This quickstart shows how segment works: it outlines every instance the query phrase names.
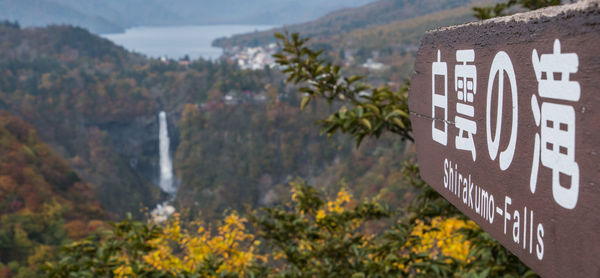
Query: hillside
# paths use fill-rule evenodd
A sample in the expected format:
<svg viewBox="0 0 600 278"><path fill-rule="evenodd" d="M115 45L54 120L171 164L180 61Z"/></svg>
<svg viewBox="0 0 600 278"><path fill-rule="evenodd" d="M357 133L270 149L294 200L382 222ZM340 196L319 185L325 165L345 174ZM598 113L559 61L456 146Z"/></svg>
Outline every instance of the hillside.
<svg viewBox="0 0 600 278"><path fill-rule="evenodd" d="M139 64L144 59L132 54L104 39L97 37L82 29L67 27L53 27L41 29L21 29L9 24L0 24L0 68L4 69L0 77L0 108L8 110L22 118L36 127L43 141L48 143L70 162L82 178L98 186L96 192L103 205L119 215L127 211L137 212L141 203L150 206L159 198L159 193L151 182L154 173L152 167L153 157L148 157L147 147L155 148L150 136L157 104L154 98L143 97L149 93L136 86L134 81L123 72ZM135 137L118 137L106 132L110 129L117 130L128 125L137 127L149 133L138 133ZM138 171L129 166L131 158L138 160ZM128 152L136 152L136 156L127 156Z"/></svg>
<svg viewBox="0 0 600 278"><path fill-rule="evenodd" d="M59 27L24 29L8 24L0 25L0 67L7 69L0 76L0 106L36 126L43 141L48 143L67 160L80 178L96 185L94 190L102 205L120 218L127 212L138 213L141 206L151 208L168 197L158 189L158 111L167 111L175 174L180 188L175 200L176 207L189 219L213 219L229 208L241 210L246 206L254 207L276 204L288 181L297 177L312 179L323 175L334 164L338 172L348 172L351 164L338 165L338 161L353 161L367 156L376 149L389 148L377 145L355 151L350 138L338 137L327 139L312 124L329 113L329 108L322 104L315 105L309 113L300 111L297 91L283 83L283 78L277 71L244 71L231 64L197 61L188 66L149 60L128 52L79 28ZM386 177L393 174L395 165L380 173L382 179L375 182L367 179L352 185L357 194L367 196L378 194L387 187ZM393 183L398 195L388 196L398 204L402 203L404 191L402 183ZM362 169L369 169L373 162L368 162ZM338 180L327 186L336 188ZM355 173L359 176L368 174L364 171Z"/></svg>
<svg viewBox="0 0 600 278"><path fill-rule="evenodd" d="M285 78L276 68L265 67L259 70L241 70L233 59L185 61L150 59L128 51L80 27L58 26L22 28L16 23L0 22L0 193L0 277L42 277L38 268L42 262L57 260L57 246L88 236L95 238L83 244L71 246L74 255L62 253L61 263L69 270L77 260L86 267L80 269L85 275L116 276L146 271L131 263L140 259L152 261L148 265L161 277L170 274L163 262L191 268L201 267L214 274L224 260L219 257L204 256L218 247L237 265L249 262L251 253L229 253L240 246L265 255L266 267L285 266L271 243L260 246L258 240L238 245L238 240L250 238L237 231L244 228L247 214L260 208L279 208L271 211L279 220L263 222L276 238L288 241L278 246L293 249L285 255L297 260L316 258L325 262L322 273L338 269L352 272L347 259L359 255L367 260L356 260L358 267L374 268L368 261L382 255L382 274L391 268L398 275L411 275L427 269L405 266L407 255L413 264L428 267L424 259L439 259L440 265L453 266L445 271L459 275L471 247L469 242L448 249L458 254L447 257L433 243L453 236L461 214L435 194L423 199L419 212L403 210L420 190L409 183L421 183L418 172L403 173L404 163L413 161L414 147L397 135L385 134L378 139L366 138L358 149L351 137L340 135L325 137L314 124L341 107L316 100L300 111L302 91L286 83ZM334 13L331 23L324 18L306 25L308 32L313 31L312 47L325 49L326 57L343 66L344 73L366 74L370 84L397 87L409 76L420 37L427 29L468 21L471 17L470 0L431 1L397 1L383 0L366 6L363 10L349 9ZM177 192L172 196L159 189L159 163L158 114L165 111ZM145 221L148 211L168 199L178 213L167 226L125 220L113 236L101 237L106 220L122 219L131 212L134 219ZM355 217L345 210L359 203L351 195L361 200L381 201L397 212L392 219L362 226L358 220L387 215L387 211L368 212L369 205L354 210ZM291 189L290 183L302 179L334 198L308 198L312 189ZM153 250L172 253L187 260L186 249L201 259L185 265ZM309 201L295 212L301 217L295 217L289 198ZM195 245L203 242L180 235L194 232L215 245ZM382 234L382 245L361 243ZM506 263L508 271L527 271L515 263ZM162 232L147 227L165 227L165 238L151 238ZM299 234L315 244L306 245L294 239ZM486 265L498 266L494 256L486 256ZM78 10L91 8L93 2L79 2ZM507 254L490 244L486 247L506 258ZM266 238L264 231L250 229L262 240ZM344 262L329 265L331 255ZM110 21L128 20L112 13ZM319 225L319 234L310 226L309 221ZM61 5L76 0L52 0ZM391 233L382 232L388 226L394 226ZM381 64L378 70L364 65ZM446 223L440 216L454 216ZM453 226L452 232L441 225ZM378 12L382 21L373 18ZM422 272L427 277L435 272ZM337 81L330 88L338 88ZM265 265L257 265L260 272Z"/></svg>
<svg viewBox="0 0 600 278"><path fill-rule="evenodd" d="M348 137L336 136L330 139L321 135L314 122L328 115L332 108L315 101L304 112L299 109L299 95L295 88L286 85L281 74L274 70L240 70L234 63L197 60L189 64L148 59L130 52L81 28L66 26L21 29L17 24L0 23L0 109L10 111L0 115L0 157L9 158L0 165L0 185L5 203L0 204L3 219L0 228L0 273L32 278L39 258L52 258L55 245L95 232L103 225L102 219L121 219L129 211L138 219L145 217L140 208L151 208L170 198L184 221L203 221L210 223L232 208L239 211L280 204L286 198L290 181L300 177L332 194L342 187L360 198L378 197L396 208L404 207L414 194L400 175L402 166L398 157L409 157L413 148L393 138L365 141L359 150ZM401 36L407 39L402 45L412 45L423 28L460 20L466 11L459 8L427 17L415 17L405 28L393 23L351 30L346 36L328 36L314 41L328 47L332 57L351 48L364 49L365 57L387 45L369 44L373 28L378 28L377 35ZM158 188L158 114L166 111L178 194L169 196ZM398 65L408 65L410 54L399 56L395 47L391 53L384 52L380 57L399 57ZM389 76L373 76L388 81Z"/></svg>
<svg viewBox="0 0 600 278"><path fill-rule="evenodd" d="M281 75L275 71L243 71L231 64L197 61L188 66L180 66L174 61L167 63L147 59L127 52L121 48L82 29L70 27L54 27L23 30L9 23L0 26L0 67L5 69L0 78L0 106L36 126L43 141L48 143L67 160L81 178L96 185L95 192L102 205L119 217L127 212L138 213L141 207L152 207L168 197L161 193L156 185L158 181L158 111L167 111L176 174L181 190L175 199L180 208L187 210L191 219L203 215L207 220L232 207L242 209L244 205L256 206L276 202L277 196L275 188L284 186L289 179L299 176L310 178L320 174L335 160L344 160L351 154L352 143L347 140L328 140L313 128L313 122L328 111L325 105L317 106L311 115L299 111L297 93L283 84Z"/></svg>
<svg viewBox="0 0 600 278"><path fill-rule="evenodd" d="M312 20L328 12L343 8L363 5L375 0L336 0L323 2L319 0L297 1L266 0L252 1L230 0L221 1L201 0L175 0L166 2L161 0L114 0L92 1L68 0L0 0L0 20L18 21L23 27L40 26L45 26L49 24L67 24L85 28L95 33L119 33L128 28L139 26L205 25L216 24L288 24Z"/></svg>
<svg viewBox="0 0 600 278"><path fill-rule="evenodd" d="M69 240L80 239L104 226L103 221L107 216L96 199L91 185L80 178L63 158L59 156L39 139L36 131L28 124L5 111L0 111L0 277L10 277L11 272L26 277L32 277L44 261L52 259L59 246Z"/></svg>
<svg viewBox="0 0 600 278"><path fill-rule="evenodd" d="M329 110L324 103L313 106L308 112L300 112L297 100L281 101L268 97L266 105L255 104L235 106L227 105L214 111L206 110L190 104L185 108L179 123L181 142L176 152L175 161L176 174L183 180L176 199L177 207L183 209L184 215L192 219L196 216L206 220L221 216L219 212L229 209L244 210L248 205L252 208L277 205L290 189L287 183L299 177L312 181L318 182L314 184L332 191L339 189L341 180L351 181L350 188L357 196L371 197L381 194L382 198L397 206L403 206L407 189L405 183L396 175L401 168L400 164L378 164L384 161L377 158L381 154L397 157L405 156L404 144L383 140L379 143L369 140L358 150L349 138L337 135L330 139L321 135L314 122L327 116Z"/></svg>
<svg viewBox="0 0 600 278"><path fill-rule="evenodd" d="M221 1L203 0L176 0L171 2L166 8L182 17L189 24L269 24L274 25L285 24L289 24L313 20L329 12L344 8L355 7L360 6L376 0L330 0L326 1L318 0L306 0L302 1L294 0L255 0L251 1L241 0L225 0Z"/></svg>
<svg viewBox="0 0 600 278"><path fill-rule="evenodd" d="M325 106L316 106L313 114L302 113L297 107L298 101L295 90L284 85L280 74L274 71L244 71L231 64L198 61L186 66L145 59L79 28L59 26L26 30L10 24L2 24L0 28L0 67L6 69L0 77L0 108L9 110L37 128L43 141L48 143L67 159L81 178L97 185L95 192L103 206L120 217L126 212L138 213L140 206L151 207L168 197L158 190L158 111L167 111L176 175L182 191L175 199L179 206L188 210L192 218L202 213L209 218L232 206L242 208L245 203L254 206L276 202L278 190L292 177L345 177L337 174L326 173L336 162L370 155L368 150L352 150L352 144L346 140L326 140L311 124L329 111ZM350 54L358 64L377 53L376 59L392 66L391 70L369 75L373 82L400 84L412 69L412 48L416 47L420 36L426 29L467 21L470 15L469 7L461 7L406 20L365 28L356 28L341 35L334 35L314 39L315 47L329 48L328 55L340 62L346 62ZM385 167L374 172L387 172L375 183L367 179L353 186L360 195L378 194L393 171ZM402 2L415 8L422 8L419 3ZM335 172L346 172L348 164ZM304 135L299 137L293 134L301 130ZM392 146L373 146L373 150ZM449 6L454 2L436 4Z"/></svg>
<svg viewBox="0 0 600 278"><path fill-rule="evenodd" d="M39 0L21 0L17 1L9 0L0 0L0 20L18 21L22 26L43 26L51 24L69 24L83 27L98 33L115 33L124 31L123 27L117 23L109 20L97 14L89 14L76 9L70 6L53 1Z"/></svg>
<svg viewBox="0 0 600 278"><path fill-rule="evenodd" d="M409 78L413 71L414 55L419 46L421 37L429 30L445 26L460 24L474 20L471 8L473 4L408 19L396 21L386 24L364 28L359 28L343 34L329 36L325 38L314 38L313 43L314 47L328 49L328 55L337 62L346 65L354 71L358 68L364 69L358 72L367 75L375 82L382 80L392 81L398 84ZM370 59L388 66L388 70L365 72L363 64Z"/></svg>
<svg viewBox="0 0 600 278"><path fill-rule="evenodd" d="M471 7L474 5L467 5L456 8L441 11L409 19L394 21L390 23L380 25L366 28L358 28L344 34L330 37L329 42L330 40L335 48L357 48L357 47L385 52L386 49L403 46L407 49L417 50L421 38L426 31L445 26L460 24L470 21L474 21Z"/></svg>
<svg viewBox="0 0 600 278"><path fill-rule="evenodd" d="M230 38L216 39L213 45L226 48L234 46L252 46L265 45L274 41L273 33L286 30L290 32L301 32L303 35L315 38L327 37L332 35L341 34L357 29L381 25L396 21L404 20L466 5L476 1L470 0L421 0L417 1L411 0L381 0L359 7L345 9L333 12L318 19L305 23L291 25L276 29L248 34L237 35Z"/></svg>

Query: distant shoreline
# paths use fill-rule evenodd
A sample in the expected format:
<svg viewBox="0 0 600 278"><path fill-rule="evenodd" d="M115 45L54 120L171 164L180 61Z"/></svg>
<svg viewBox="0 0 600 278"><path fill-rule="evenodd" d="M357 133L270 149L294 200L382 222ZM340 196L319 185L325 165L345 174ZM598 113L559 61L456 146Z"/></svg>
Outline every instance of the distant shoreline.
<svg viewBox="0 0 600 278"><path fill-rule="evenodd" d="M216 60L223 54L223 48L219 47L213 46L213 41L219 38L228 37L238 34L250 33L258 31L268 30L276 27L279 25L254 25L232 24L219 24L217 25L190 25L168 26L138 26L126 29L121 33L99 34L104 38L106 38L119 45L129 50L143 54L149 57L158 58L162 57L174 59L180 59L186 56L193 60L200 58L208 60Z"/></svg>

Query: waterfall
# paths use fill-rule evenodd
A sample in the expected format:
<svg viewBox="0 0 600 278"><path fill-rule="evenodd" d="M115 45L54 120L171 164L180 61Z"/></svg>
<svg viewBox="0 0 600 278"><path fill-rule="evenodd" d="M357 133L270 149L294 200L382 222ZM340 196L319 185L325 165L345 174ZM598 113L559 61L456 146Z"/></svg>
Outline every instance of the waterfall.
<svg viewBox="0 0 600 278"><path fill-rule="evenodd" d="M170 194L174 194L176 191L173 184L173 170L172 163L170 155L170 141L168 133L166 114L163 110L159 114L159 152L160 174L160 181L159 185L163 191Z"/></svg>
<svg viewBox="0 0 600 278"><path fill-rule="evenodd" d="M154 222L159 223L166 221L175 211L175 208L170 204L176 192L174 182L172 162L170 154L170 140L168 132L166 113L162 111L158 114L159 120L159 160L160 172L159 185L162 191L171 195L169 200L167 200L162 203L157 205L151 212L151 217Z"/></svg>

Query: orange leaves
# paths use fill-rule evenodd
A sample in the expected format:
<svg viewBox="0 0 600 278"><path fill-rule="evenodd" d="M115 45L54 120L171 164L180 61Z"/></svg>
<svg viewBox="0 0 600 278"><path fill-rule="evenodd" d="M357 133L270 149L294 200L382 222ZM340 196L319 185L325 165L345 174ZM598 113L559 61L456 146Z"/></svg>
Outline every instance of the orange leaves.
<svg viewBox="0 0 600 278"><path fill-rule="evenodd" d="M4 193L5 192L12 192L17 188L17 184L10 176L4 175L5 176L0 176L0 192Z"/></svg>
<svg viewBox="0 0 600 278"><path fill-rule="evenodd" d="M79 220L74 220L67 223L66 223L64 227L67 233L67 236L72 239L77 239L75 240L81 239L88 235L88 228L86 224L83 221Z"/></svg>

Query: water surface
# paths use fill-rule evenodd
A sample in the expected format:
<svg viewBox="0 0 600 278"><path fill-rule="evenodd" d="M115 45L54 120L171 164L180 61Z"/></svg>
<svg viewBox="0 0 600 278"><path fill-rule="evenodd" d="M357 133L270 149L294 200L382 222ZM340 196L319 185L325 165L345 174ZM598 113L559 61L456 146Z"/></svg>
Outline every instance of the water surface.
<svg viewBox="0 0 600 278"><path fill-rule="evenodd" d="M134 51L152 57L156 58L164 56L176 59L181 58L187 55L192 59L202 58L207 59L217 59L222 53L222 49L211 46L212 41L217 38L230 36L236 34L246 33L265 30L277 27L270 25L203 25L201 26L183 26L161 27L138 27L127 29L124 33L114 34L105 34L104 37L129 50Z"/></svg>

